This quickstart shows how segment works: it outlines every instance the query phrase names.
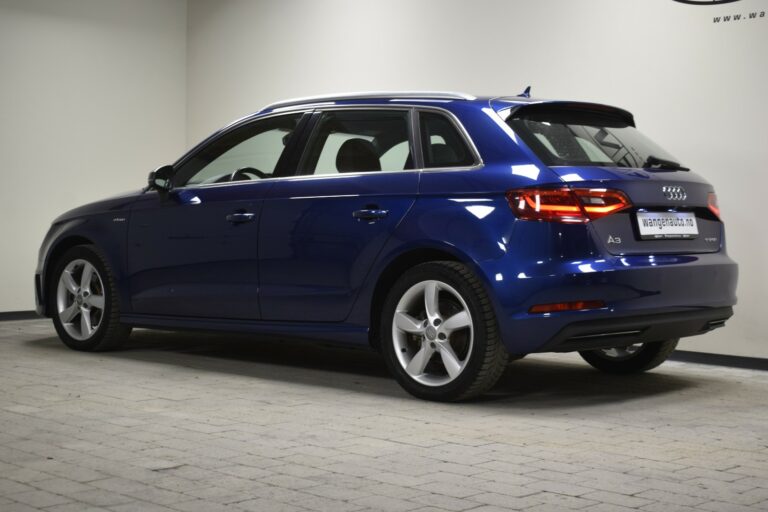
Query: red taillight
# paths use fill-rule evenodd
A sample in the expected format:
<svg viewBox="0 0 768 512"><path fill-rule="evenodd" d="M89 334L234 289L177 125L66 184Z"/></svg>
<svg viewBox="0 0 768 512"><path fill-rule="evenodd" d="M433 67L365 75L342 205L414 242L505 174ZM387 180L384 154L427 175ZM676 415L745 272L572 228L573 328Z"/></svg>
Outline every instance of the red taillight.
<svg viewBox="0 0 768 512"><path fill-rule="evenodd" d="M629 208L632 204L623 192L614 190L600 189L573 189L573 191L580 199L583 207L588 217L592 220Z"/></svg>
<svg viewBox="0 0 768 512"><path fill-rule="evenodd" d="M708 193L708 209L720 220L720 209L718 203L716 194L713 192Z"/></svg>
<svg viewBox="0 0 768 512"><path fill-rule="evenodd" d="M576 197L569 188L560 189L524 189L508 191L506 195L511 208L519 218L526 220L538 220L568 222L586 222L582 209Z"/></svg>
<svg viewBox="0 0 768 512"><path fill-rule="evenodd" d="M554 221L569 223L584 223L631 207L631 203L623 192L615 190L578 188L574 189L566 188L556 189L518 189L507 192L506 196L510 206L518 218L528 220Z"/></svg>
<svg viewBox="0 0 768 512"><path fill-rule="evenodd" d="M555 303L535 305L529 308L529 313L537 314L557 312L574 311L605 308L606 306L605 302L600 300L591 300L589 301L579 301Z"/></svg>

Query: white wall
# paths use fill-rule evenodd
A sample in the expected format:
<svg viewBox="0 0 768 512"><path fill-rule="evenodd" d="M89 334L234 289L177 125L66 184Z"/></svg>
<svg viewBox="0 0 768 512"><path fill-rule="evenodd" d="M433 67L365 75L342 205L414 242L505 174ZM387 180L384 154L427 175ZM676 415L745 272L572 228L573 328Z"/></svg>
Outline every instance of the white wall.
<svg viewBox="0 0 768 512"><path fill-rule="evenodd" d="M349 90L416 89L459 90L480 94L515 94L531 83L536 96L606 102L634 111L639 127L716 185L728 230L729 252L741 263L740 303L728 328L681 344L686 349L768 358L768 316L763 310L768 284L768 247L757 205L765 203L762 184L768 169L768 110L765 93L768 76L768 18L715 24L712 16L767 10L763 0L744 0L723 6L690 6L667 0L470 0L368 0L218 1L190 0L188 42L188 143L193 143L227 122L277 99Z"/></svg>
<svg viewBox="0 0 768 512"><path fill-rule="evenodd" d="M745 0L721 6L688 6L668 0L322 0L131 0L0 0L0 251L0 312L33 308L31 279L38 245L52 218L69 207L141 185L148 169L174 160L183 149L229 121L276 99L349 90L392 89L462 90L479 94L511 94L531 83L536 96L612 103L634 111L639 126L717 186L728 230L730 252L741 263L740 304L727 329L682 343L685 349L768 357L768 315L762 313L768 282L762 263L768 256L757 207L763 202L761 182L768 157L768 108L763 92L768 81L768 18L715 24L711 17L767 10L764 0Z"/></svg>
<svg viewBox="0 0 768 512"><path fill-rule="evenodd" d="M33 277L38 247L52 219L72 207L144 185L149 170L172 159L184 150L186 122L186 2L182 0L0 0L0 245L0 311L34 310Z"/></svg>

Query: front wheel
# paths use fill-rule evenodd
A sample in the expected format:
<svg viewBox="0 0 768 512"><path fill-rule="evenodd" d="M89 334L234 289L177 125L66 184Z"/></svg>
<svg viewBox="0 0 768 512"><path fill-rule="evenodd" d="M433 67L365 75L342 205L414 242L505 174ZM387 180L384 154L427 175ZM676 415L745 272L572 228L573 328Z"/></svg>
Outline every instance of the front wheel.
<svg viewBox="0 0 768 512"><path fill-rule="evenodd" d="M481 282L469 268L457 262L439 261L419 265L406 272L393 286L384 305L381 330L383 354L390 370L401 385L410 393L420 398L439 401L458 401L482 394L495 384L505 369L508 355L501 343L493 308Z"/></svg>
<svg viewBox="0 0 768 512"><path fill-rule="evenodd" d="M76 350L91 351L101 351L115 348L130 334L130 328L119 323L119 311L117 294L112 273L100 253L93 246L76 246L65 252L55 265L52 284L50 291L52 305L51 309L55 328L62 341L69 347Z"/></svg>
<svg viewBox="0 0 768 512"><path fill-rule="evenodd" d="M607 373L622 374L640 373L654 368L662 364L675 349L680 339L672 339L664 341L630 345L631 346L584 351L580 352L581 357L592 366Z"/></svg>

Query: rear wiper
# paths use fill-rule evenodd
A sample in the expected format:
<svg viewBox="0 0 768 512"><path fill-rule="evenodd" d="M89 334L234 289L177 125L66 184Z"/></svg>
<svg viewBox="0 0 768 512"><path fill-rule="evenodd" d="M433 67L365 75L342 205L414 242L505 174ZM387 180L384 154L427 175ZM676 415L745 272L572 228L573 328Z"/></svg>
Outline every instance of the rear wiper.
<svg viewBox="0 0 768 512"><path fill-rule="evenodd" d="M685 167L678 163L671 160L664 159L650 155L646 160L642 167L645 168L658 169L671 170L690 171L690 168Z"/></svg>

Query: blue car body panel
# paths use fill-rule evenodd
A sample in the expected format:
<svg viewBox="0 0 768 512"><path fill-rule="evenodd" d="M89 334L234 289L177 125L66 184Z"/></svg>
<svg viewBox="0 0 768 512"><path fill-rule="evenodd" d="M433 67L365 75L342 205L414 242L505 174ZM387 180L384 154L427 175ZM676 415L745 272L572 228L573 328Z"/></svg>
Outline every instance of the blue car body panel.
<svg viewBox="0 0 768 512"><path fill-rule="evenodd" d="M377 328L377 302L390 283L381 280L396 263L419 254L439 254L465 263L483 280L494 307L504 342L509 352L519 354L552 349L552 341L575 323L729 308L736 303L737 266L726 254L722 222L713 218L700 218L701 240L693 244L670 241L648 241L619 248L607 242L608 236L633 237L631 212L621 212L583 225L516 220L504 195L507 190L536 186L610 187L624 192L638 204L658 202L661 182L683 183L692 198L706 197L713 187L692 171L652 172L647 170L605 167L547 167L504 121L498 112L526 107L533 99L431 101L412 98L398 102L392 99L332 100L334 106L438 107L456 117L474 144L483 164L471 168L324 176L300 176L172 190L167 197L140 191L80 207L57 219L43 242L35 278L39 313L50 315L48 300L53 260L67 247L87 242L98 246L114 273L120 293L122 320L128 324L169 328L217 329L279 334L366 345ZM606 307L595 310L540 314L528 313L532 305L585 300L604 300ZM353 218L352 212L374 207L388 212L375 223ZM253 214L249 221L233 224L226 217L234 212ZM234 124L238 125L272 113L270 108ZM231 126L209 137L199 148L227 132Z"/></svg>
<svg viewBox="0 0 768 512"><path fill-rule="evenodd" d="M298 310L305 321L343 322L349 314L360 287L368 276L370 269L384 245L417 199L419 173L397 172L392 173L370 173L360 176L339 175L331 178L304 177L276 181L264 204L259 234L260 246L259 261L262 274L260 300L264 320L296 320ZM386 218L370 223L353 218L352 212L365 209L368 204L387 211Z"/></svg>
<svg viewBox="0 0 768 512"><path fill-rule="evenodd" d="M136 191L85 205L65 213L54 220L40 247L35 275L35 287L36 309L39 314L49 315L48 291L45 279L50 278L56 258L68 247L84 243L98 243L107 262L114 271L122 303L129 304L130 296L124 279L126 275L126 257L127 229L131 205L140 192Z"/></svg>
<svg viewBox="0 0 768 512"><path fill-rule="evenodd" d="M167 199L161 199L155 194L145 194L137 198L132 208L128 235L130 242L127 246L127 278L130 291L132 312L139 314L194 316L221 318L260 319L258 304L258 228L262 199L272 184L266 181L240 184L230 187L204 187L171 191ZM251 221L233 225L226 219L229 214L238 211L255 215Z"/></svg>

